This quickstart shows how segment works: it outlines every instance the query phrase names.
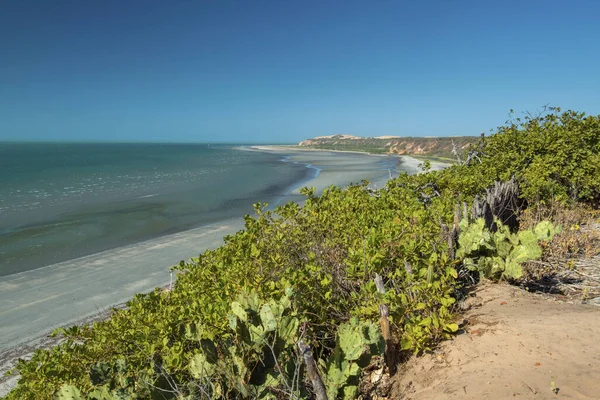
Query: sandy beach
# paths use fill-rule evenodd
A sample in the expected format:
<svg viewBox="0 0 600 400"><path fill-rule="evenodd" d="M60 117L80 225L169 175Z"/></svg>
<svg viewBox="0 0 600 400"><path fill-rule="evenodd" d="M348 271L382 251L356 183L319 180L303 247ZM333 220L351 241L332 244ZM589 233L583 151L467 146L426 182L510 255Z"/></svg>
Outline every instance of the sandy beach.
<svg viewBox="0 0 600 400"><path fill-rule="evenodd" d="M329 185L345 186L352 183L358 183L362 180L368 180L371 188L380 188L392 177L396 177L398 173L405 170L412 174L418 172L416 165L419 161L415 164L408 160L399 157L386 155L376 155L360 152L305 149L292 146L249 146L242 149L249 151L257 151L281 154L286 156L286 161L305 165L316 170L313 178L291 191L289 195L299 195L299 189L304 186L310 186L315 188L317 193L321 193Z"/></svg>
<svg viewBox="0 0 600 400"><path fill-rule="evenodd" d="M106 317L111 308L123 304L137 294L170 284L170 266L223 244L223 237L243 228L243 219L235 218L177 233L20 273L5 276L0 279L0 373L7 371L18 357L26 357L37 347L52 344L45 338L56 327L68 326ZM282 155L283 161L301 164L314 170L313 178L299 183L278 201L302 201L299 188L312 185L319 192L331 185L344 186L367 179L373 188L381 188L390 177L397 176L403 169L414 174L420 161L409 157L379 156L357 153L303 150L274 146L256 146L244 150L274 152ZM17 377L0 378L0 395L4 394L16 381Z"/></svg>
<svg viewBox="0 0 600 400"><path fill-rule="evenodd" d="M407 155L370 154L365 152L351 151L336 150L316 149L297 146L279 145L264 145L262 146L249 146L248 148L253 150L277 153L293 154L299 159L306 159L307 155L312 154L315 158L319 158L319 154L347 154L368 155L372 157L380 157L395 158L401 161L402 166L402 170L407 171L412 174L422 172L419 166L424 161ZM434 160L430 160L431 170L441 170L450 166L452 164Z"/></svg>
<svg viewBox="0 0 600 400"><path fill-rule="evenodd" d="M170 267L183 259L188 259L210 248L218 247L223 241L222 237L243 228L243 221L238 218L136 244L25 272L2 277L0 284L0 397L16 382L16 376L6 380L1 375L13 365L16 358L28 356L34 349L53 343L43 339L55 328L82 323L104 318L112 307L123 304L137 293L150 291L154 288L168 285L170 281Z"/></svg>

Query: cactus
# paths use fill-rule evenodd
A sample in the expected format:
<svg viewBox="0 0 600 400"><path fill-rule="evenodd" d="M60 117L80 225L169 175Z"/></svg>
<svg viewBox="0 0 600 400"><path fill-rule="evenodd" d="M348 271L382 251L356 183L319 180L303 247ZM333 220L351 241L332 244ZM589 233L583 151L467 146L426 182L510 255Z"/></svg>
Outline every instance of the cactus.
<svg viewBox="0 0 600 400"><path fill-rule="evenodd" d="M339 327L337 345L333 353L326 362L320 360L322 369L326 371L325 382L328 398L338 398L351 399L356 397L361 369L368 365L373 355L382 354L385 348L385 343L377 325L370 322L362 322L354 318Z"/></svg>
<svg viewBox="0 0 600 400"><path fill-rule="evenodd" d="M82 400L83 398L79 389L71 385L65 384L55 393L54 398L56 400Z"/></svg>
<svg viewBox="0 0 600 400"><path fill-rule="evenodd" d="M458 240L459 246L457 257L463 257L463 262L469 269L478 271L484 277L495 280L503 278L519 279L522 275L521 263L539 258L542 254L542 250L538 244L539 241L551 240L556 233L560 232L560 227L555 227L550 221L543 221L537 224L533 229L521 231L516 234L512 234L507 227L496 220L498 228L496 232L491 232L485 228L485 221L480 218L471 223L464 219L461 223L462 232Z"/></svg>
<svg viewBox="0 0 600 400"><path fill-rule="evenodd" d="M309 397L298 365L299 361L295 350L299 337L298 333L301 320L297 315L292 302L293 293L289 288L279 300L262 300L253 292L240 295L231 305L229 316L229 330L218 343L203 336L204 329L199 322L184 326L186 339L196 343L197 349L191 356L187 364L187 371L195 381L186 386L182 399L201 397L205 395L215 398L274 398L284 392L299 398ZM338 328L336 349L326 360L318 360L328 398L339 398L350 399L356 397L361 370L368 365L373 355L383 353L385 345L377 324L352 319ZM109 400L136 398L136 379L128 371L128 366L123 358L110 363L99 362L90 369L91 391L84 393L74 386L65 385L53 396L58 400L78 400L83 398ZM144 398L159 395L168 387L161 381L164 377L153 381L153 385L144 392Z"/></svg>
<svg viewBox="0 0 600 400"><path fill-rule="evenodd" d="M191 375L196 379L213 382L213 389L216 383L223 382L227 390L235 392L241 397L267 397L274 393L270 389L290 386L291 377L288 376L288 371L294 371L294 346L298 338L297 334L300 321L293 310L291 299L293 292L289 288L279 301L262 301L255 292L241 294L231 305L231 310L228 316L229 324L232 334L230 341L221 345L218 353L213 342L205 339L201 350L192 357L188 366Z"/></svg>
<svg viewBox="0 0 600 400"><path fill-rule="evenodd" d="M209 362L206 355L202 353L198 353L190 360L189 369L191 374L194 378L198 379L204 377L211 377L216 371L216 363Z"/></svg>

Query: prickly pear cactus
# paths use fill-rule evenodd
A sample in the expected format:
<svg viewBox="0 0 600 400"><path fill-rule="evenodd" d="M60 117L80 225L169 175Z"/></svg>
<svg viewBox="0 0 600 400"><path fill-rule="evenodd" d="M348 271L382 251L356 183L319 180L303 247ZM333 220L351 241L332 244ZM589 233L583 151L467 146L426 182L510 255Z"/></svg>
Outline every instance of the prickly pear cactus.
<svg viewBox="0 0 600 400"><path fill-rule="evenodd" d="M378 326L370 322L362 322L354 318L338 328L338 339L336 349L326 362L320 359L321 367L326 372L325 381L328 398L337 398L352 399L356 397L361 369L368 365L372 356L384 353L385 344Z"/></svg>
<svg viewBox="0 0 600 400"><path fill-rule="evenodd" d="M521 231L516 234L512 234L507 227L496 221L498 228L497 232L491 232L485 228L485 221L481 218L471 223L466 220L461 221L462 232L458 239L459 248L456 255L463 258L464 265L473 270L477 270L484 277L495 280L504 278L517 279L522 276L522 270L521 263L539 258L542 254L542 249L537 242L551 240L556 233L560 232L560 228L554 226L550 221L543 221L537 224L533 229Z"/></svg>
<svg viewBox="0 0 600 400"><path fill-rule="evenodd" d="M215 393L219 392L215 387L226 387L232 397L267 398L277 392L278 388L290 387L292 376L287 372L295 369L295 344L298 339L298 330L300 322L292 306L293 291L288 289L283 297L278 300L262 301L255 292L241 294L232 304L228 318L231 331L231 338L228 342L217 345L211 341L205 339L201 349L191 359L188 366L189 372L195 379L210 383Z"/></svg>
<svg viewBox="0 0 600 400"><path fill-rule="evenodd" d="M209 377L213 376L216 371L216 363L212 362L208 360L206 355L202 353L198 353L190 360L189 369L192 376L197 379L204 377Z"/></svg>
<svg viewBox="0 0 600 400"><path fill-rule="evenodd" d="M82 400L83 398L79 389L74 386L69 385L65 384L56 392L54 396L54 400Z"/></svg>

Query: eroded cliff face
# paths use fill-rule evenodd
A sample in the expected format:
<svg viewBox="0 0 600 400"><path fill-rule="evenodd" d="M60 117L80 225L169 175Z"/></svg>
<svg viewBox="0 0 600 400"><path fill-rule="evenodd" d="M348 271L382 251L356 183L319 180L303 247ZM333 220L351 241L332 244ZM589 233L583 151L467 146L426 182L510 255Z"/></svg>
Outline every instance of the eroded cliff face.
<svg viewBox="0 0 600 400"><path fill-rule="evenodd" d="M472 136L450 137L434 137L426 138L386 136L382 137L368 138L338 134L340 135L323 136L305 140L299 143L299 146L325 149L365 151L377 153L405 155L422 155L452 158L453 143L456 147L457 151L462 152L466 150L470 144L476 143L479 137Z"/></svg>
<svg viewBox="0 0 600 400"><path fill-rule="evenodd" d="M322 136L318 136L314 138L305 140L299 143L299 146L311 146L326 145L330 144L332 145L343 144L348 141L361 140L365 140L366 138L351 135L343 134L333 134L335 135Z"/></svg>

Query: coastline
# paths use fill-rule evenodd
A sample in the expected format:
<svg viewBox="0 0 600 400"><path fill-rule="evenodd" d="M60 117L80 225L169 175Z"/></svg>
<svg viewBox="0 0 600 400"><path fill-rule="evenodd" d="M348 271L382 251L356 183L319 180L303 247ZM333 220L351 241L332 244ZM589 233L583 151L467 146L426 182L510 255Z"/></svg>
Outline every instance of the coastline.
<svg viewBox="0 0 600 400"><path fill-rule="evenodd" d="M410 173L418 173L419 169L410 161L394 155L372 154L366 152L346 151L335 151L308 149L282 145L241 146L237 149L244 151L256 151L282 155L283 161L303 164L309 168L315 168L319 171L312 178L291 189L287 194L293 196L300 196L299 189L305 186L315 187L317 195L327 187L333 185L344 187L353 183L358 183L364 180L370 181L369 187L375 189L383 187L389 179L398 176L399 172L405 170Z"/></svg>
<svg viewBox="0 0 600 400"><path fill-rule="evenodd" d="M243 228L243 219L237 218L182 232L48 266L3 277L0 283L0 313L3 323L0 327L0 397L4 395L11 382L16 383L13 377L6 378L1 375L12 367L16 359L28 357L36 348L53 346L57 342L46 337L55 328L89 323L106 318L114 307L121 307L137 293L148 292L157 287L164 287L169 284L170 276L169 267L184 259L189 259L208 249L217 247L223 243L223 237Z"/></svg>
<svg viewBox="0 0 600 400"><path fill-rule="evenodd" d="M248 149L256 151L261 151L275 153L295 152L300 154L305 153L317 152L326 153L342 153L366 155L377 157L399 157L402 161L402 166L405 168L410 168L412 172L417 173L421 172L419 166L424 160L428 160L431 164L431 170L440 170L454 165L451 163L436 157L387 154L376 154L367 152L346 150L337 150L321 149L302 147L295 145L257 145L255 146L247 146Z"/></svg>
<svg viewBox="0 0 600 400"><path fill-rule="evenodd" d="M169 267L180 261L195 256L209 248L221 245L223 237L243 228L242 216L209 223L190 229L146 240L26 271L3 276L0 282L0 316L4 322L17 320L17 310L37 310L52 300L54 309L61 306L55 302L67 293L74 292L69 286L75 286L79 289L64 306L71 306L80 304L86 301L95 303L93 309L72 313L78 316L66 318L51 317L62 322L49 324L47 330L70 324L130 299L133 294L163 286L169 282ZM388 171L378 167L370 155L361 152L359 162L341 157L319 159L320 166L311 164L305 158L297 159L292 156L282 161L302 164L317 171L312 177L293 184L278 202L299 200L299 189L305 186L316 186L319 192L331 185L343 186L360 181L359 177L374 177L381 181ZM9 322L0 326L0 351L31 339L41 331L35 328L22 329L18 335L10 333ZM115 291L108 302L98 294L84 290L85 282L101 283L106 292ZM48 320L48 315L45 311L43 317L27 315L27 319L39 322L41 318ZM112 276L118 276L122 281L121 286L110 280ZM136 278L135 272L142 274L144 281ZM142 269L143 263L148 263L148 269ZM127 271L128 276L123 276L119 271Z"/></svg>
<svg viewBox="0 0 600 400"><path fill-rule="evenodd" d="M244 228L242 217L212 223L207 225L39 268L2 277L0 281L0 317L4 323L0 326L0 397L16 384L18 376L5 377L1 375L12 367L17 358L27 358L35 349L51 347L58 342L54 339L50 339L46 336L55 328L88 323L109 317L111 308L121 307L136 294L152 291L155 287L164 287L169 284L170 275L169 268L183 259L194 257L208 249L217 247L223 243L223 237ZM276 204L286 201L303 201L298 189L305 186L313 186L320 192L330 185L344 186L365 179L369 180L373 188L383 187L392 174L389 170L397 165L398 157L355 152L334 152L308 151L272 146L263 146L255 149L249 148L243 150L275 152L282 155L282 162L294 162L316 170L312 178L295 183ZM403 160L401 168L413 168Z"/></svg>

